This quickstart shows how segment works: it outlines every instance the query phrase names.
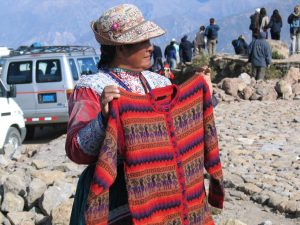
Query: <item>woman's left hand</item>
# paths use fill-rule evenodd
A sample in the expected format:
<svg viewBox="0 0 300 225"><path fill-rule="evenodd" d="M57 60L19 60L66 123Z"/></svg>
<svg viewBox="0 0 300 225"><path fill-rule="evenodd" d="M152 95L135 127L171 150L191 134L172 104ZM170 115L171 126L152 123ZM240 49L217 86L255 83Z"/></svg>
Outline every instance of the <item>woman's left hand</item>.
<svg viewBox="0 0 300 225"><path fill-rule="evenodd" d="M197 72L196 70L196 74L202 76L207 83L209 87L209 90L212 97L213 91L213 89L211 79L211 69L207 66L203 66L205 67L201 67Z"/></svg>

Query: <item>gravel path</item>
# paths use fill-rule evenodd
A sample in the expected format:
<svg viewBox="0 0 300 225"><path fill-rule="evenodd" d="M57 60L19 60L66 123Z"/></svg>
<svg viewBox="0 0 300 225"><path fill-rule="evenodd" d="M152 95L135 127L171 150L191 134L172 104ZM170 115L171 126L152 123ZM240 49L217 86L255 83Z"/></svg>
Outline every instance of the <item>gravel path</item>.
<svg viewBox="0 0 300 225"><path fill-rule="evenodd" d="M220 104L216 107L215 115L219 138L219 144L221 152L221 158L223 166L227 198L226 196L225 209L221 216L216 217L216 221L220 224L230 218L238 219L243 222L250 225L259 224L267 224L290 225L300 224L300 101L283 101L279 100L272 102L246 101Z"/></svg>

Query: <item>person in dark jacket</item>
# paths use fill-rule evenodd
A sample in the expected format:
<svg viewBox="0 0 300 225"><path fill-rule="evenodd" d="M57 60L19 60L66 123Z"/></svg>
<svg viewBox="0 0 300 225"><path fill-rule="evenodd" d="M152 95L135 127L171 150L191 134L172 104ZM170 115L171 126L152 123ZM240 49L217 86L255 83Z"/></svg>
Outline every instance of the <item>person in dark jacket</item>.
<svg viewBox="0 0 300 225"><path fill-rule="evenodd" d="M176 67L177 62L176 61L176 49L174 43L175 45L175 41L172 39L169 45L165 48L164 55L168 64L169 64L171 69L175 69Z"/></svg>
<svg viewBox="0 0 300 225"><path fill-rule="evenodd" d="M194 46L193 45L188 39L187 41L187 35L183 35L185 36L181 39L181 42L179 46L179 53L181 62L184 63L191 62L192 58L192 51Z"/></svg>
<svg viewBox="0 0 300 225"><path fill-rule="evenodd" d="M210 18L209 23L210 21L210 25L206 27L205 31L205 35L207 38L207 43L208 53L210 57L214 55L215 55L216 51L216 45L218 42L218 32L220 28L216 23L215 19L214 18Z"/></svg>
<svg viewBox="0 0 300 225"><path fill-rule="evenodd" d="M258 8L254 11L256 12L250 16L250 24L249 28L252 32L252 39L254 39L258 38L260 31L260 22L259 24L260 16L260 8Z"/></svg>
<svg viewBox="0 0 300 225"><path fill-rule="evenodd" d="M292 42L291 45L291 54L295 54L295 53L299 54L300 52L300 5L298 5L294 7L294 12L288 16L288 24L290 24L290 34Z"/></svg>
<svg viewBox="0 0 300 225"><path fill-rule="evenodd" d="M238 39L233 40L232 43L233 46L236 54L239 55L247 55L248 53L248 45L243 35L240 35L238 38Z"/></svg>
<svg viewBox="0 0 300 225"><path fill-rule="evenodd" d="M282 19L280 15L278 10L276 8L273 12L272 17L271 15L270 21L268 27L269 29L270 27L271 39L276 40L280 40L280 34L282 26Z"/></svg>
<svg viewBox="0 0 300 225"><path fill-rule="evenodd" d="M266 33L261 31L258 39L254 39L250 44L248 50L249 58L249 62L251 62L252 66L252 76L257 80L263 80L265 75L266 67L267 67L271 64L272 60L272 52L270 46L266 40Z"/></svg>
<svg viewBox="0 0 300 225"><path fill-rule="evenodd" d="M152 51L153 62L154 62L151 69L153 70L151 71L158 71L162 69L163 67L162 56L163 58L162 53L162 51L160 47L156 45L153 45L153 53Z"/></svg>

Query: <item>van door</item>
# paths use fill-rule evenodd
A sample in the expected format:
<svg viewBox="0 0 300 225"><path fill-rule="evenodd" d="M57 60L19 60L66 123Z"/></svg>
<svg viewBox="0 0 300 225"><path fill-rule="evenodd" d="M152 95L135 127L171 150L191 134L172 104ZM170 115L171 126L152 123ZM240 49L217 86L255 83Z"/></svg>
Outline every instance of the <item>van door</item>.
<svg viewBox="0 0 300 225"><path fill-rule="evenodd" d="M36 112L39 117L48 122L61 122L61 120L66 120L67 113L66 98L66 94L64 82L64 78L62 75L62 68L60 59L44 59L36 61L36 68L35 75L37 90L36 96L37 102Z"/></svg>
<svg viewBox="0 0 300 225"><path fill-rule="evenodd" d="M25 118L34 116L35 112L36 104L35 106L36 101L34 93L36 92L36 89L32 79L33 63L32 61L17 61L15 62L10 62L8 66L8 70L7 75L6 82L8 85L15 84L17 89L16 101L19 105L22 110L23 110Z"/></svg>

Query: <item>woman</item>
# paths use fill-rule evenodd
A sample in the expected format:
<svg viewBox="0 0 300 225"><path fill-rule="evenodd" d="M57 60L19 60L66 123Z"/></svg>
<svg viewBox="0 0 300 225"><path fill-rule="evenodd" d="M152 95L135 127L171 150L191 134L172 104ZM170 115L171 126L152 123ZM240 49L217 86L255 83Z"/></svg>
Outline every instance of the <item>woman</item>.
<svg viewBox="0 0 300 225"><path fill-rule="evenodd" d="M75 89L69 100L69 109L70 115L66 143L66 151L69 158L73 161L80 164L91 164L83 173L78 183L70 224L85 224L84 218L84 214L87 203L87 198L94 171L95 165L104 139L108 116L110 111L109 106L112 100L120 97L120 88L139 94L144 94L155 88L163 87L172 84L167 78L145 70L150 67L151 60L150 59L153 48L149 40L152 38L160 36L165 33L162 29L152 22L145 21L141 13L137 7L127 4L123 4L110 9L103 14L97 21L91 23L91 27L95 35L96 40L101 44L101 59L99 63L99 72L93 75L83 76L77 84ZM128 195L124 178L123 161L121 157L118 157L117 176L114 182L109 189L109 199L106 199L105 209L109 207L108 224L123 225L132 224L132 217L129 211L128 204Z"/></svg>
<svg viewBox="0 0 300 225"><path fill-rule="evenodd" d="M270 28L271 38L271 39L276 40L280 40L280 34L282 26L282 19L280 15L278 10L276 9L275 9L270 19L270 24L269 22L268 28Z"/></svg>
<svg viewBox="0 0 300 225"><path fill-rule="evenodd" d="M261 32L265 32L266 34L266 39L268 39L268 32L269 16L268 18L266 10L265 8L261 8L260 11L260 15L259 19L260 29Z"/></svg>

